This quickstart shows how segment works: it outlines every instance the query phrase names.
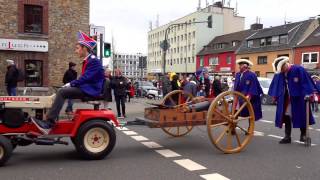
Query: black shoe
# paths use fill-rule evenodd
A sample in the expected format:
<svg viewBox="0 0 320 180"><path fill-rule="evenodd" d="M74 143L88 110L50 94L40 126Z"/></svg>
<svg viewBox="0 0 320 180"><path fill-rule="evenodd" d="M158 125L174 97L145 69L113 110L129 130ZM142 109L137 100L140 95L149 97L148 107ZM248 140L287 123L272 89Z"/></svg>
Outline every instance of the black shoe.
<svg viewBox="0 0 320 180"><path fill-rule="evenodd" d="M42 133L47 135L51 131L51 127L52 128L54 124L53 125L52 121L47 121L39 120L35 118L32 118L31 116L31 120L37 127Z"/></svg>
<svg viewBox="0 0 320 180"><path fill-rule="evenodd" d="M127 118L127 116L125 115L122 117Z"/></svg>
<svg viewBox="0 0 320 180"><path fill-rule="evenodd" d="M301 135L300 138L300 142L306 142L306 138L307 139L305 135Z"/></svg>
<svg viewBox="0 0 320 180"><path fill-rule="evenodd" d="M279 141L279 144L290 144L291 142L291 137L285 137Z"/></svg>

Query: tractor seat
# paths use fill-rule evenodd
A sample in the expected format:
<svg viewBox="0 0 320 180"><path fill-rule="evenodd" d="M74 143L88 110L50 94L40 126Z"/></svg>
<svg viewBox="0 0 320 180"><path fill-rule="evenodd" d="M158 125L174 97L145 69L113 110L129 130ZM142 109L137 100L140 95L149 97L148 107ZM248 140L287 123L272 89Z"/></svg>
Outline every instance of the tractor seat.
<svg viewBox="0 0 320 180"><path fill-rule="evenodd" d="M80 101L85 102L89 104L92 104L94 106L94 110L99 110L99 107L101 103L100 101L103 101L105 99L106 89L107 89L106 86L106 80L105 82L104 80L103 85L102 91L99 96L95 97L91 96L85 96L80 99L82 100Z"/></svg>

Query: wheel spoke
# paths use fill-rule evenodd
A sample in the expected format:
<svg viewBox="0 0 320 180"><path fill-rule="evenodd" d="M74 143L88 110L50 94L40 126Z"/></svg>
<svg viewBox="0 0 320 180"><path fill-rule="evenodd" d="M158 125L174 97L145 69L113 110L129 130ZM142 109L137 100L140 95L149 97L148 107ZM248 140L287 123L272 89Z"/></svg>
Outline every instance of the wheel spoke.
<svg viewBox="0 0 320 180"><path fill-rule="evenodd" d="M242 146L239 135L238 134L236 131L236 130L235 128L235 133L236 139L238 143L239 147L241 147Z"/></svg>
<svg viewBox="0 0 320 180"><path fill-rule="evenodd" d="M214 109L214 113L215 112L219 115L226 119L227 121L231 121L231 119L216 109Z"/></svg>
<svg viewBox="0 0 320 180"><path fill-rule="evenodd" d="M229 127L230 126L226 127L225 128L223 132L222 132L216 140L216 143L219 143L220 141L226 133L228 131Z"/></svg>
<svg viewBox="0 0 320 180"><path fill-rule="evenodd" d="M240 113L245 107L247 104L247 102L245 102L239 109L235 115L233 116L236 117L240 114Z"/></svg>
<svg viewBox="0 0 320 180"><path fill-rule="evenodd" d="M226 125L229 123L227 122L221 122L223 123L219 123L210 125L211 128L214 128L219 126Z"/></svg>
<svg viewBox="0 0 320 180"><path fill-rule="evenodd" d="M183 94L179 93L178 100L178 104L182 104L181 97L181 95Z"/></svg>
<svg viewBox="0 0 320 180"><path fill-rule="evenodd" d="M249 116L247 117L239 117L233 122L239 122L240 121L247 120L251 117Z"/></svg>
<svg viewBox="0 0 320 180"><path fill-rule="evenodd" d="M230 149L232 148L232 138L231 129L229 129L229 131L227 135L227 148Z"/></svg>
<svg viewBox="0 0 320 180"><path fill-rule="evenodd" d="M223 99L224 107L226 115L230 116L228 115L230 115L229 109L229 105L227 101L226 101L224 97L221 99Z"/></svg>
<svg viewBox="0 0 320 180"><path fill-rule="evenodd" d="M247 130L243 128L238 125L237 126L238 128L244 132L245 132L246 135L250 134Z"/></svg>
<svg viewBox="0 0 320 180"><path fill-rule="evenodd" d="M233 93L233 98L232 111L231 112L233 116L235 113L235 112L237 105L238 101L238 97L234 94Z"/></svg>
<svg viewBox="0 0 320 180"><path fill-rule="evenodd" d="M173 100L171 96L168 97L168 98L172 104L172 105L176 105L176 102Z"/></svg>

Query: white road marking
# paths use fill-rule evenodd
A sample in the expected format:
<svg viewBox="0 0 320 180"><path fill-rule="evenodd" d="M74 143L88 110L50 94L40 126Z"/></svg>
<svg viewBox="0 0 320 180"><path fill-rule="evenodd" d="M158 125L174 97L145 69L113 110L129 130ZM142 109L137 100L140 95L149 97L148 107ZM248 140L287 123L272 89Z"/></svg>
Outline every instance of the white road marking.
<svg viewBox="0 0 320 180"><path fill-rule="evenodd" d="M315 129L315 130L320 132L320 129Z"/></svg>
<svg viewBox="0 0 320 180"><path fill-rule="evenodd" d="M309 127L309 129L313 130L314 128L313 127Z"/></svg>
<svg viewBox="0 0 320 180"><path fill-rule="evenodd" d="M149 139L143 136L131 136L131 138L135 139L137 141L145 141L149 140Z"/></svg>
<svg viewBox="0 0 320 180"><path fill-rule="evenodd" d="M305 143L297 140L295 141L293 141L299 144L305 144ZM311 143L311 146L316 146L316 144Z"/></svg>
<svg viewBox="0 0 320 180"><path fill-rule="evenodd" d="M150 141L152 142L141 142L141 143L149 148L154 149L158 148L162 148L164 146L162 146L157 143Z"/></svg>
<svg viewBox="0 0 320 180"><path fill-rule="evenodd" d="M133 131L123 131L124 134L125 132L125 134L130 136L131 135L137 135L137 133Z"/></svg>
<svg viewBox="0 0 320 180"><path fill-rule="evenodd" d="M320 117L317 115L316 115L312 115L316 118Z"/></svg>
<svg viewBox="0 0 320 180"><path fill-rule="evenodd" d="M206 180L229 180L231 179L224 177L226 176L221 176L223 175L216 173L211 174L201 175L199 176Z"/></svg>
<svg viewBox="0 0 320 180"><path fill-rule="evenodd" d="M279 139L283 139L283 137L275 135L270 134L267 136L272 137Z"/></svg>
<svg viewBox="0 0 320 180"><path fill-rule="evenodd" d="M117 127L117 129L121 131L125 131L130 130L128 128L124 127Z"/></svg>
<svg viewBox="0 0 320 180"><path fill-rule="evenodd" d="M181 155L175 152L168 149L164 149L162 150L156 150L156 152L167 158L177 157L181 156Z"/></svg>
<svg viewBox="0 0 320 180"><path fill-rule="evenodd" d="M173 161L186 169L190 171L202 170L207 169L207 168L189 159L183 159L179 160L175 160Z"/></svg>
<svg viewBox="0 0 320 180"><path fill-rule="evenodd" d="M254 136L264 136L264 133L263 132L255 131L254 131Z"/></svg>
<svg viewBox="0 0 320 180"><path fill-rule="evenodd" d="M273 123L273 121L265 120L262 119L260 120L259 121L267 123L271 123L269 124Z"/></svg>

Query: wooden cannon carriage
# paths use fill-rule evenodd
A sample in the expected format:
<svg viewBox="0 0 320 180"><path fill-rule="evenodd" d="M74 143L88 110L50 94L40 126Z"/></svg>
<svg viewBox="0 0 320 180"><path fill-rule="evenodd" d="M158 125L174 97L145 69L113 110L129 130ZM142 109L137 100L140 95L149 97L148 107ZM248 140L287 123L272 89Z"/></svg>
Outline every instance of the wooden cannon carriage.
<svg viewBox="0 0 320 180"><path fill-rule="evenodd" d="M199 98L195 98L181 90L175 90L166 95L160 104L153 104L154 107L145 108L144 118L140 118L145 124L152 128L161 128L166 133L174 137L180 137L186 135L192 130L194 126L206 125L209 138L214 146L225 153L234 153L239 152L247 146L253 136L254 130L254 124L255 120L253 108L249 100L241 93L234 91L228 91L221 94L213 99L203 99L199 101ZM245 117L241 116L245 113Z"/></svg>

